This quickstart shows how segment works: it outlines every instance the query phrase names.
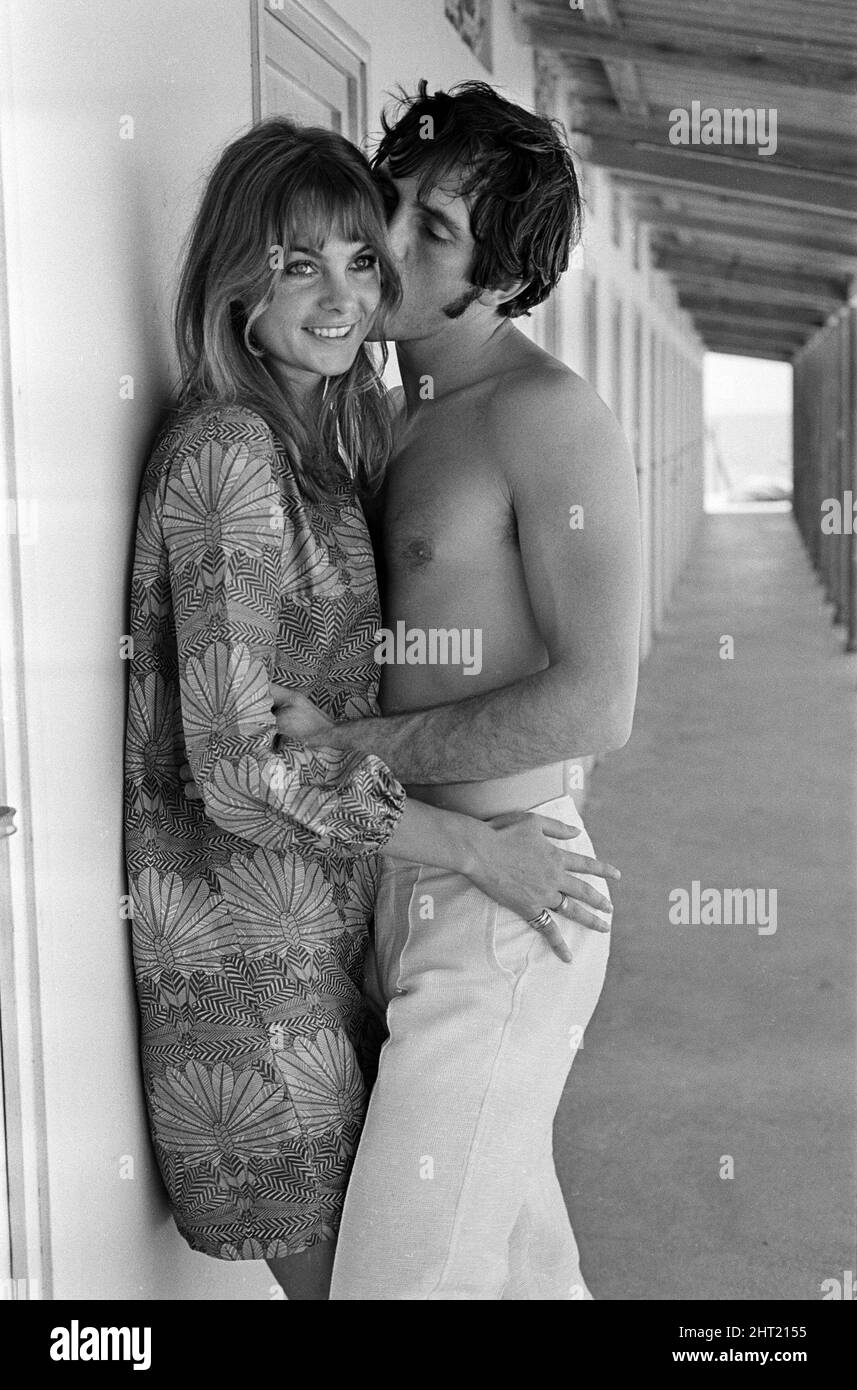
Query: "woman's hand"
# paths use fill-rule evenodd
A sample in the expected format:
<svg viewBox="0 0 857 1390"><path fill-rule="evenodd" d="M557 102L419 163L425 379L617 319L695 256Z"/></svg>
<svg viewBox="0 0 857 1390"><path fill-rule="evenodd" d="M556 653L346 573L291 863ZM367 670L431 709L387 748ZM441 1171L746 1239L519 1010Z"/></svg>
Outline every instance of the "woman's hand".
<svg viewBox="0 0 857 1390"><path fill-rule="evenodd" d="M553 914L550 927L538 928L556 955L567 963L571 962L571 954L553 917L561 915L595 931L608 932L611 924L600 913L610 916L613 904L597 890L576 875L583 874L617 880L621 875L613 866L552 844L551 839L569 840L580 834L580 828L548 817L522 811L502 814L484 823L487 833L478 837L474 862L468 869L468 875L486 895L506 906L530 922L544 909Z"/></svg>
<svg viewBox="0 0 857 1390"><path fill-rule="evenodd" d="M334 728L334 721L330 720L309 698L300 692L272 683L270 687L272 703L276 713L277 729L277 736L303 741L312 736L321 733L327 728Z"/></svg>

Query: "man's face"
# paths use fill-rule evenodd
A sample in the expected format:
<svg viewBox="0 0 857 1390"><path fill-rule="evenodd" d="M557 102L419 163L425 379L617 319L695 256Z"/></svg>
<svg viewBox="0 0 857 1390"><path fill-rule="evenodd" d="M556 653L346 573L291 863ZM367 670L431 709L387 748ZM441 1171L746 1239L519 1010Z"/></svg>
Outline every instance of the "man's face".
<svg viewBox="0 0 857 1390"><path fill-rule="evenodd" d="M389 185L391 207L388 224L389 243L402 279L403 297L399 308L379 325L386 338L402 342L432 336L460 315L476 294L468 278L475 250L467 201L457 192L454 181L437 185L421 198L418 191L418 179L415 175L393 180L385 166L381 171L382 180Z"/></svg>

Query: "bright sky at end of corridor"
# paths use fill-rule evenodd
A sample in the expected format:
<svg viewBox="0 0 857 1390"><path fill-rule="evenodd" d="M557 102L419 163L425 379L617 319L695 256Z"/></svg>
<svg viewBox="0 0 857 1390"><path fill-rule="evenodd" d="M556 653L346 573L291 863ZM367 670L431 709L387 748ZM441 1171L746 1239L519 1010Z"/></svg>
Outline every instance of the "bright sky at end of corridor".
<svg viewBox="0 0 857 1390"><path fill-rule="evenodd" d="M714 353L707 353L704 359L704 396L706 417L743 414L787 414L791 412L792 366L788 363Z"/></svg>

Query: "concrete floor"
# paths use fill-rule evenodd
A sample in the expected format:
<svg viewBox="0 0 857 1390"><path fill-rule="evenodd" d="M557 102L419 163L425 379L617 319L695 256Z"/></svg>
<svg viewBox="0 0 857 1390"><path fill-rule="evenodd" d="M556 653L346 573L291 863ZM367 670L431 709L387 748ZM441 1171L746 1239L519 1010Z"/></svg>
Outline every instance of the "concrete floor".
<svg viewBox="0 0 857 1390"><path fill-rule="evenodd" d="M584 815L598 853L619 866L612 954L603 996L573 1068L556 1127L557 1163L581 1249L583 1271L597 1300L820 1299L822 1281L855 1271L855 1066L857 955L855 947L855 656L846 656L789 514L706 516L662 632L642 671L634 734L629 744L597 766ZM777 888L777 931L763 936L751 925L671 925L669 892L697 880L705 887ZM734 660L719 657L723 634L734 637ZM734 1160L734 1179L719 1176L726 1155Z"/></svg>

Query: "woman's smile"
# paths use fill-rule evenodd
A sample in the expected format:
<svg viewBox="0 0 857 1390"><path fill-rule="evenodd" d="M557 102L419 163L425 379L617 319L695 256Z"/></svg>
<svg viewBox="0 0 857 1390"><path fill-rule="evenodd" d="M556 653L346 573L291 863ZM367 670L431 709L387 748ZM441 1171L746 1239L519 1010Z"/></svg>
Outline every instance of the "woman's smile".
<svg viewBox="0 0 857 1390"><path fill-rule="evenodd" d="M356 325L355 322L341 326L319 327L307 326L306 330L322 340L327 339L337 341L341 341L347 338Z"/></svg>

